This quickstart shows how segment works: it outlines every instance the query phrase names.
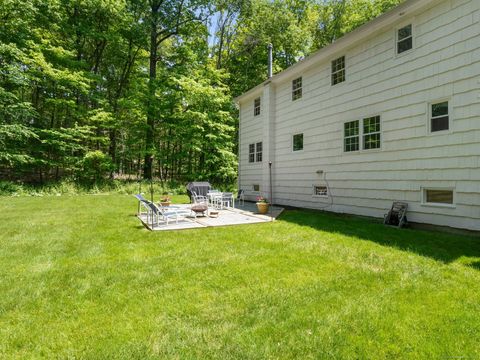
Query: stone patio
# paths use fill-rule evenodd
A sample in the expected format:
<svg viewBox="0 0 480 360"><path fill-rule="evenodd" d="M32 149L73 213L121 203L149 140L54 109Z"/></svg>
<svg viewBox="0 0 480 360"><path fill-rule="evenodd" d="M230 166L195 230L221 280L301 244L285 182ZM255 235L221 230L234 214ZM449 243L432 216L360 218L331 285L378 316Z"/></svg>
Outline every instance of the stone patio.
<svg viewBox="0 0 480 360"><path fill-rule="evenodd" d="M155 224L153 227L147 223L146 215L139 215L138 217L149 230L158 231L179 230L196 228L200 228L220 226L224 226L270 222L275 220L282 212L283 208L275 206L271 206L269 211L266 215L262 215L257 212L256 204L251 202L245 202L243 205L235 203L235 208L228 208L220 210L211 209L211 211L218 211L218 217L202 216L197 216L196 219L192 216L179 220L177 225L174 220L170 220L168 225L165 223L160 222L159 227ZM182 209L190 209L191 204L174 204Z"/></svg>

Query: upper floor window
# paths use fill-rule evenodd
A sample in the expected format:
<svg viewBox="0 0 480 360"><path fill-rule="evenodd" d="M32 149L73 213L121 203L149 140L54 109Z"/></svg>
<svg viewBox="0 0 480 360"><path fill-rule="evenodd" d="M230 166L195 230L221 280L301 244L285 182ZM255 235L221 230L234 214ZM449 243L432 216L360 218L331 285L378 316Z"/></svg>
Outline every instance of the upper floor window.
<svg viewBox="0 0 480 360"><path fill-rule="evenodd" d="M302 96L302 77L300 77L298 78L293 80L292 83L292 99L293 101L301 98Z"/></svg>
<svg viewBox="0 0 480 360"><path fill-rule="evenodd" d="M260 97L254 100L254 116L256 116L260 115L261 108L261 104Z"/></svg>
<svg viewBox="0 0 480 360"><path fill-rule="evenodd" d="M249 163L251 163L255 162L255 144L249 144Z"/></svg>
<svg viewBox="0 0 480 360"><path fill-rule="evenodd" d="M372 116L374 117L364 118L362 121L358 120L348 122L344 124L344 151L349 152L361 150L379 149L381 146L381 125L380 116Z"/></svg>
<svg viewBox="0 0 480 360"><path fill-rule="evenodd" d="M256 161L258 162L262 162L262 142L258 142L257 144L256 142Z"/></svg>
<svg viewBox="0 0 480 360"><path fill-rule="evenodd" d="M337 84L345 81L345 56L344 56L332 61L331 80L332 85L336 85Z"/></svg>
<svg viewBox="0 0 480 360"><path fill-rule="evenodd" d="M431 104L430 132L434 132L441 131L449 129L449 111L448 100L443 102Z"/></svg>
<svg viewBox="0 0 480 360"><path fill-rule="evenodd" d="M397 30L397 54L399 54L409 50L413 48L413 43L412 24L409 24Z"/></svg>
<svg viewBox="0 0 480 360"><path fill-rule="evenodd" d="M293 135L292 143L293 151L299 151L303 150L303 133L299 134L297 134Z"/></svg>

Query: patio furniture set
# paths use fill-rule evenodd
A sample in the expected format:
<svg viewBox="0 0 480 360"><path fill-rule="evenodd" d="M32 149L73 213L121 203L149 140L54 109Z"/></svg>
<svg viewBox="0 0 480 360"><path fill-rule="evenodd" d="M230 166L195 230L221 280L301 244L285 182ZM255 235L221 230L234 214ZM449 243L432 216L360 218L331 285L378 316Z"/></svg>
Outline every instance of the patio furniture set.
<svg viewBox="0 0 480 360"><path fill-rule="evenodd" d="M168 226L171 221L175 221L176 225L181 220L185 220L185 218L197 218L197 216L218 217L222 209L234 208L235 204L234 194L230 192L221 192L217 190L208 190L205 195L199 195L193 190L189 193L191 200L191 204L186 206L174 205L165 206L161 203L155 203L144 198L142 194L133 195L138 199L138 216L145 219L148 226L154 227L162 224ZM243 202L243 191L240 191L237 198L238 200Z"/></svg>

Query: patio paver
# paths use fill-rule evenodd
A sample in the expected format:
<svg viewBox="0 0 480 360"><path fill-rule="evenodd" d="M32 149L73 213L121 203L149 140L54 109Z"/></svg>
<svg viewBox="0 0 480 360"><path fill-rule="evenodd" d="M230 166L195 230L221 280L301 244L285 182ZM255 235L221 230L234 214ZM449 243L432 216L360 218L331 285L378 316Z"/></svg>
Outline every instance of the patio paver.
<svg viewBox="0 0 480 360"><path fill-rule="evenodd" d="M181 230L185 229L235 225L259 223L263 223L273 221L280 215L283 210L283 208L276 206L271 206L268 214L264 215L258 214L255 203L245 202L245 205L235 204L235 208L231 208L218 210L218 217L197 216L196 220L193 216L180 220L176 224L175 221L170 221L168 225L161 222L157 227L156 223L153 227L147 224L147 220L145 215L137 216L148 229L155 231ZM183 204L179 205L175 205L182 208L189 209L191 205L189 204Z"/></svg>

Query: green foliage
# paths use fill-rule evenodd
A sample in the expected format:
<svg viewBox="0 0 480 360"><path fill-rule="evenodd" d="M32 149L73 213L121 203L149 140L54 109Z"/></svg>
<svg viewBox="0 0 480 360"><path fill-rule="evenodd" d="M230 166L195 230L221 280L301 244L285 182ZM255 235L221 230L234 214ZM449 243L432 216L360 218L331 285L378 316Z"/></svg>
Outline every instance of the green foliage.
<svg viewBox="0 0 480 360"><path fill-rule="evenodd" d="M102 0L62 1L5 0L0 2L0 159L0 172L8 178L34 183L46 183L83 174L83 178L99 181L107 174L154 176L164 182L204 179L223 186L230 186L235 182L237 165L237 112L231 98L263 81L266 76L266 43L274 44L274 70L280 71L396 4L400 0L332 0L326 1L304 0L238 0L106 1ZM112 160L106 171L98 163L86 165L92 153L98 151Z"/></svg>
<svg viewBox="0 0 480 360"><path fill-rule="evenodd" d="M80 169L78 175L82 180L91 181L95 183L97 180L106 178L113 170L113 165L111 160L108 155L98 150L87 152L83 158L79 167Z"/></svg>

